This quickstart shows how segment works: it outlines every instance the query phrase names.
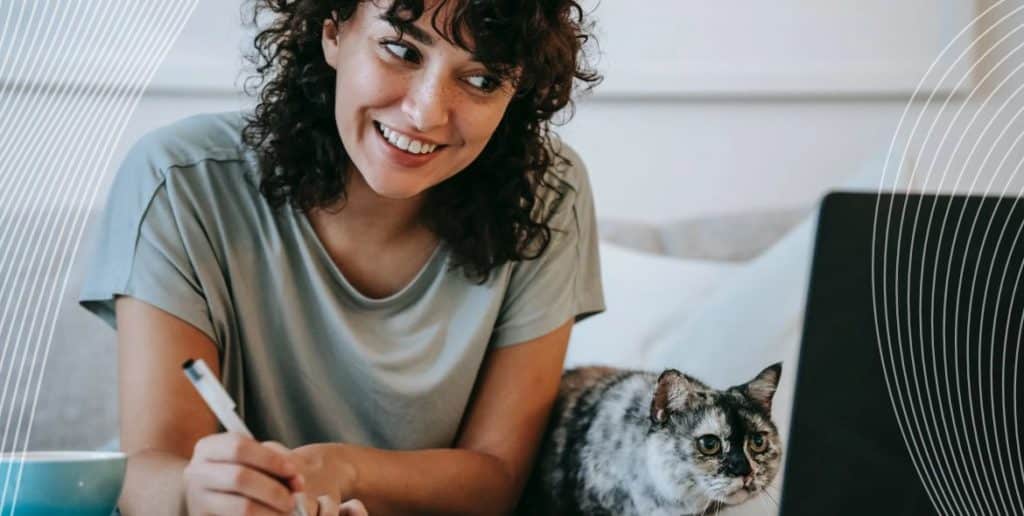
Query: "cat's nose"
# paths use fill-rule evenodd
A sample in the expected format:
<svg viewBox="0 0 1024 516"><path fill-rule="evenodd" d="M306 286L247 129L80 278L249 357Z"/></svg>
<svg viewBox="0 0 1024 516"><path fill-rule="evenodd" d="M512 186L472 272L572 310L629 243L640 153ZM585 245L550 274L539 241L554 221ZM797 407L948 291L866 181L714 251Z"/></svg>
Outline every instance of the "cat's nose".
<svg viewBox="0 0 1024 516"><path fill-rule="evenodd" d="M731 454L725 458L725 467L726 471L729 475L738 477L745 476L751 473L751 469L746 457L741 454Z"/></svg>

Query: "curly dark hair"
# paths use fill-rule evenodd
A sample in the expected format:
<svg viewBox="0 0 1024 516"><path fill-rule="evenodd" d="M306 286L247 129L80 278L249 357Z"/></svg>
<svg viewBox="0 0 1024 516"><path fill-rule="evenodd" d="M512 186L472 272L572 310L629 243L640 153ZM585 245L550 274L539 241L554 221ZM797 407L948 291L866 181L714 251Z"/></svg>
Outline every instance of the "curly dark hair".
<svg viewBox="0 0 1024 516"><path fill-rule="evenodd" d="M590 90L601 78L586 62L584 49L591 36L581 8L574 0L439 0L431 18L432 27L448 42L472 53L492 73L513 85L516 91L503 117L482 153L464 170L427 191L421 221L453 250L455 267L462 266L468 276L483 282L493 269L508 262L537 258L547 249L551 237L543 190L556 191L548 176L549 168L570 165L553 144L550 131L553 116L568 106L566 121L572 116L572 92L576 84ZM353 16L362 0L254 0L251 23L257 27L261 15L271 12L273 20L254 37L255 54L246 56L257 72L246 80L245 90L260 89L257 107L243 130L243 141L258 152L261 175L260 191L275 209L286 203L300 210L329 206L345 197L348 159L334 120L335 70L325 62L320 37L324 20L331 19L340 24ZM424 14L423 0L393 0L385 15L400 33ZM453 5L443 21L439 16L447 3Z"/></svg>

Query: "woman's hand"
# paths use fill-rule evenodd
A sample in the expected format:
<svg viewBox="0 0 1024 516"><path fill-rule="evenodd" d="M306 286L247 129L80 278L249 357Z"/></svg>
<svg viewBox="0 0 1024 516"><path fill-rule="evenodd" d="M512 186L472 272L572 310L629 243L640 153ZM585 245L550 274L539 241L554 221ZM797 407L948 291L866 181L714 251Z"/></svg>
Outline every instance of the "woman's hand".
<svg viewBox="0 0 1024 516"><path fill-rule="evenodd" d="M297 460L300 474L304 480L304 490L307 494L306 505L308 516L368 516L367 510L360 501L353 498L353 486L355 482L355 468L344 458L344 444L330 443L307 445L291 450Z"/></svg>
<svg viewBox="0 0 1024 516"><path fill-rule="evenodd" d="M369 516L365 507L359 500L351 499L343 503L338 503L337 499L329 496L320 496L317 501L318 512L310 513L310 516Z"/></svg>
<svg viewBox="0 0 1024 516"><path fill-rule="evenodd" d="M299 464L301 460L279 443L260 443L250 438L232 433L219 433L204 437L197 442L192 458L184 471L186 502L189 514L198 516L215 515L221 516L238 515L289 515L293 509L294 501L293 492L303 491L305 487Z"/></svg>

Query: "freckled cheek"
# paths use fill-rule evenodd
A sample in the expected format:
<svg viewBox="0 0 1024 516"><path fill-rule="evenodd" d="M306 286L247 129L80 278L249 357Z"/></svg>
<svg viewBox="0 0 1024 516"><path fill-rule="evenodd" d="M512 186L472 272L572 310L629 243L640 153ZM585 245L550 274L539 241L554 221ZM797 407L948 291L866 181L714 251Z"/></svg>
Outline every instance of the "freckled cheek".
<svg viewBox="0 0 1024 516"><path fill-rule="evenodd" d="M393 105L399 105L408 88L407 79L401 74L395 74L372 64L366 65L357 65L358 73L339 73L336 85L336 101L339 111L343 109L353 115L358 115L363 109L387 107Z"/></svg>
<svg viewBox="0 0 1024 516"><path fill-rule="evenodd" d="M494 133L502 118L503 111L489 106L472 105L463 110L463 115L459 117L459 130L468 146L477 147L481 150L487 144Z"/></svg>
<svg viewBox="0 0 1024 516"><path fill-rule="evenodd" d="M460 145L453 148L454 152L451 156L456 160L451 164L454 168L453 173L460 171L471 164L483 151L500 120L500 116L496 117L488 110L465 99L458 99L452 106L450 122L452 127L453 137Z"/></svg>

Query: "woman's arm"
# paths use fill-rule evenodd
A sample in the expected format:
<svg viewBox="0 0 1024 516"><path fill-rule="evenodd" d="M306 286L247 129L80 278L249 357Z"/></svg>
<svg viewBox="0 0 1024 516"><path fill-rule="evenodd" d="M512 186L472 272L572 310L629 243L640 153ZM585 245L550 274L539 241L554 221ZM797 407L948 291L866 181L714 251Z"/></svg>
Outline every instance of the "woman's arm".
<svg viewBox="0 0 1024 516"><path fill-rule="evenodd" d="M202 358L218 376L219 362L215 345L204 333L187 323L142 301L120 296L115 303L118 328L120 420L121 447L128 457L125 482L118 505L124 515L184 515L198 506L201 513L283 515L292 504L290 490L277 479L288 478L293 489L302 486L288 467L296 468L287 451L232 434L219 433L215 417L182 373L181 365L187 358Z"/></svg>
<svg viewBox="0 0 1024 516"><path fill-rule="evenodd" d="M392 514L491 514L511 512L528 477L533 458L558 389L571 323L567 321L562 327L536 340L492 351L484 363L455 448L407 452L389 451L338 444L314 445L296 449L297 455L315 458L328 469L309 473L311 502L320 494L329 493L362 500L373 516ZM120 297L117 302L122 450L128 455L128 470L119 505L125 515L186 515L183 474L199 439L218 431L217 421L181 372L180 364L188 358L201 357L219 374L217 349L205 334L179 319L136 299ZM339 482L339 488L316 489L326 483Z"/></svg>
<svg viewBox="0 0 1024 516"><path fill-rule="evenodd" d="M218 428L215 418L209 410L200 410L204 403L181 372L180 364L188 358L202 358L219 374L216 347L205 334L180 319L138 300L123 296L117 298L119 398L121 448L128 457L126 479L119 503L120 510L126 515L159 514L176 515L185 514L183 473L196 442L203 436L217 432Z"/></svg>
<svg viewBox="0 0 1024 516"><path fill-rule="evenodd" d="M528 478L536 451L557 393L572 322L568 321L555 331L526 343L494 350L484 362L473 399L467 412L455 448L418 451L390 451L339 444L319 444L297 449L298 453L336 470L342 498L357 498L365 504L372 516L419 514L504 514L512 511Z"/></svg>

